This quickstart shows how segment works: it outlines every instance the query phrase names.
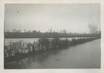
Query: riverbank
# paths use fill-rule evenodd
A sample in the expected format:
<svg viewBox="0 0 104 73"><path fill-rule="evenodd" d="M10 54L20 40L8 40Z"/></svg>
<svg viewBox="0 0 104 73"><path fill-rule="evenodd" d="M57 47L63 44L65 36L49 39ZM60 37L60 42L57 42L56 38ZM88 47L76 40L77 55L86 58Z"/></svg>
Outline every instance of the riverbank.
<svg viewBox="0 0 104 73"><path fill-rule="evenodd" d="M4 59L5 63L6 63L17 60L21 59L28 56L33 55L33 54L37 56L38 55L43 55L41 54L54 51L58 51L63 49L67 49L68 47L77 45L83 43L97 39L99 37L95 37L95 38L79 39L73 39L70 41L66 39L64 40L60 40L59 38L55 38L50 40L46 38L40 38L38 42L33 41L35 42L33 43L26 43L21 41L17 42L11 42L10 45L6 46L4 46Z"/></svg>
<svg viewBox="0 0 104 73"><path fill-rule="evenodd" d="M96 39L96 40L91 41L81 44L75 46L71 46L66 49L57 50L53 50L49 52L42 53L41 55L37 55L33 54L34 55L28 55L28 56L18 60L9 62L10 63L5 63L5 69L51 69L56 68L54 69L59 68L100 68L100 64L101 52L100 43L100 39Z"/></svg>

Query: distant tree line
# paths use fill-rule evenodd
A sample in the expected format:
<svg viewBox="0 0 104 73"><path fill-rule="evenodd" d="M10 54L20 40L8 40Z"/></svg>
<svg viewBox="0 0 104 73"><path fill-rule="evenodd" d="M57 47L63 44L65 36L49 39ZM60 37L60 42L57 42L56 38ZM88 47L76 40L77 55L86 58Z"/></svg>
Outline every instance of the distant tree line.
<svg viewBox="0 0 104 73"><path fill-rule="evenodd" d="M59 32L45 32L35 31L35 30L31 32L5 32L4 34L5 38L35 38L46 37L50 38L61 37L94 37L101 36L101 32L100 31L95 33L82 33L84 34L80 33L73 33Z"/></svg>

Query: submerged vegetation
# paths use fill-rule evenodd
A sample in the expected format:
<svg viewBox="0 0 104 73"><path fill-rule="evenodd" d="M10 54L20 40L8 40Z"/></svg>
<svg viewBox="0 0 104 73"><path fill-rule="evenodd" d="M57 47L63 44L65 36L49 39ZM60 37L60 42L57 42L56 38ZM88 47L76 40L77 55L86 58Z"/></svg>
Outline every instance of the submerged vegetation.
<svg viewBox="0 0 104 73"><path fill-rule="evenodd" d="M38 56L36 55L42 55L44 53L55 51L59 50L66 49L71 46L73 46L79 44L84 43L88 41L90 41L101 37L91 37L89 38L85 38L75 39L69 40L66 38L67 39L54 38L50 39L46 38L39 38L39 40L37 41L32 42L34 43L27 43L22 41L14 42L10 42L10 44L9 45L5 45L4 48L4 59L5 63L12 61L21 59L27 56L34 55Z"/></svg>

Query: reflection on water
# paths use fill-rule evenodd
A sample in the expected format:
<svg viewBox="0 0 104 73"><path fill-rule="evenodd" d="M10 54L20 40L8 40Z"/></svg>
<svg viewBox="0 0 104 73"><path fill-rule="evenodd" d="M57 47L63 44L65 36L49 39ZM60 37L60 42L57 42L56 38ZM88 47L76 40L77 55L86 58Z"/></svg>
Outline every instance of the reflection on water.
<svg viewBox="0 0 104 73"><path fill-rule="evenodd" d="M56 51L46 52L41 55L32 55L18 61L16 61L6 64L7 69L8 68L13 68L11 69L16 68L18 69L21 68L19 69L24 68L31 68L29 69L34 68L32 69L37 68L99 68L100 66L100 40L93 40L95 41L88 42L83 44L68 48L69 49L65 49L60 51Z"/></svg>
<svg viewBox="0 0 104 73"><path fill-rule="evenodd" d="M32 55L22 59L18 61L14 61L7 64L7 67L12 68L28 68L28 67L33 65L37 66L33 68L43 68L45 66L44 62L52 55L57 55L58 53L58 51L53 51L51 52L46 52L41 55Z"/></svg>

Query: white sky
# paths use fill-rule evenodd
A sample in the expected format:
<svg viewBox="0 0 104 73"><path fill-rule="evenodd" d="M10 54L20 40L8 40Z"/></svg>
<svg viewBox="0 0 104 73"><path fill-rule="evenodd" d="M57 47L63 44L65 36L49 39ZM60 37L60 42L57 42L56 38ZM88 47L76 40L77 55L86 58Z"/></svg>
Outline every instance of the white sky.
<svg viewBox="0 0 104 73"><path fill-rule="evenodd" d="M5 26L5 31L9 30L10 31L14 29L21 30L23 31L24 29L27 30L36 30L44 32L49 31L51 29L55 31L61 32L59 31L66 30L68 32L76 32L78 33L89 32L89 30L88 25L90 24L99 28L100 30L100 5L98 4L6 4L5 7L5 22L4 20Z"/></svg>

